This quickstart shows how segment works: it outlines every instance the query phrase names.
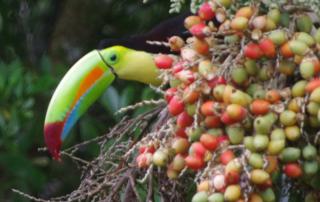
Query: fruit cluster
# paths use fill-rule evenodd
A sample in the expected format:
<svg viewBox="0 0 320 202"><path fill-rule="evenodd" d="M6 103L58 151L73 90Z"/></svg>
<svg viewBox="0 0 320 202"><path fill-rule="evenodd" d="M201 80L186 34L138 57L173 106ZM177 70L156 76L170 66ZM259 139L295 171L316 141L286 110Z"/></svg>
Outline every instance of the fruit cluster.
<svg viewBox="0 0 320 202"><path fill-rule="evenodd" d="M139 154L136 159L138 167L147 168L151 165L167 168L167 174L170 179L176 179L186 170L193 170L196 174L195 180L198 184L198 192L193 196L192 202L216 202L231 201L272 202L277 200L274 190L273 181L282 172L288 179L297 180L312 189L314 178L319 171L318 152L316 147L320 125L320 62L318 56L320 45L320 29L316 30L313 20L304 11L274 6L267 7L261 3L240 7L235 11L229 7L233 4L232 0L210 0L200 6L197 14L185 18L185 26L192 36L185 40L177 36L171 37L168 42L173 52L180 53L179 57L160 54L155 57L155 63L162 73L163 79L170 85L165 94L173 132L162 140L152 140L140 146Z"/></svg>

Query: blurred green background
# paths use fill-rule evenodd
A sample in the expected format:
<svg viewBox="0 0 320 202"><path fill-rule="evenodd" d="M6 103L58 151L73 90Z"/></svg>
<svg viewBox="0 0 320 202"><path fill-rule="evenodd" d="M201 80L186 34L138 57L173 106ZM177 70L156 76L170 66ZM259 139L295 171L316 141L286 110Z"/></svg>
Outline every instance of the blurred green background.
<svg viewBox="0 0 320 202"><path fill-rule="evenodd" d="M149 0L149 4L142 4L142 0L0 0L0 183L0 201L28 201L28 200L12 192L12 187L37 197L48 198L68 193L74 189L79 182L80 175L75 164L66 159L61 163L53 162L46 152L39 152L38 148L44 146L42 128L47 105L57 84L64 74L73 63L87 52L97 47L99 41L105 38L115 38L124 37L145 32L161 21L169 17L169 1L157 0ZM155 96L152 90L145 86L132 82L117 81L81 120L64 146L69 146L102 134L120 118L113 115L119 108L143 99L149 99ZM91 158L98 152L97 148L85 148L79 153L86 158Z"/></svg>

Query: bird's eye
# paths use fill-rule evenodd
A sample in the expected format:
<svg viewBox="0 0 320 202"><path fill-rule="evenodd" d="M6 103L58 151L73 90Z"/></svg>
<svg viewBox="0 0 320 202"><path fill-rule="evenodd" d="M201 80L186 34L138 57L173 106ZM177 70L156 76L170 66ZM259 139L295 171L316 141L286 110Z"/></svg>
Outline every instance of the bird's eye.
<svg viewBox="0 0 320 202"><path fill-rule="evenodd" d="M113 62L114 62L118 59L117 58L116 54L112 54L110 57L110 61Z"/></svg>

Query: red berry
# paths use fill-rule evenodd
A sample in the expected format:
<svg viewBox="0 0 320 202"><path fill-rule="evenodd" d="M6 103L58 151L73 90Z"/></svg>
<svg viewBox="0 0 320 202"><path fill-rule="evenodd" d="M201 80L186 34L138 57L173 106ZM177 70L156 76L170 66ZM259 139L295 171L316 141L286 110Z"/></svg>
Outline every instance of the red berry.
<svg viewBox="0 0 320 202"><path fill-rule="evenodd" d="M185 131L185 128L178 128L175 132L176 136L184 138L188 138L188 137Z"/></svg>
<svg viewBox="0 0 320 202"><path fill-rule="evenodd" d="M219 136L218 135L217 140L219 144L219 145L223 143L224 142L229 141L229 137L226 135L221 135L223 136Z"/></svg>
<svg viewBox="0 0 320 202"><path fill-rule="evenodd" d="M210 20L214 18L215 16L215 14L211 6L208 2L204 3L203 3L200 7L198 11L198 14L201 19L206 20Z"/></svg>
<svg viewBox="0 0 320 202"><path fill-rule="evenodd" d="M233 152L234 151L228 150L224 151L220 156L220 161L223 165L227 165L231 160L235 158L235 156Z"/></svg>
<svg viewBox="0 0 320 202"><path fill-rule="evenodd" d="M144 154L139 154L136 159L136 160L138 167L143 168L147 167L151 164L152 160L152 154L150 153L142 153Z"/></svg>
<svg viewBox="0 0 320 202"><path fill-rule="evenodd" d="M177 89L172 87L172 88L167 89L164 96L165 96L165 100L169 103L170 101L177 91Z"/></svg>
<svg viewBox="0 0 320 202"><path fill-rule="evenodd" d="M206 127L209 128L216 128L220 126L221 124L220 118L218 116L212 115L214 116L209 116L205 117L205 118L204 122Z"/></svg>
<svg viewBox="0 0 320 202"><path fill-rule="evenodd" d="M283 169L285 174L289 177L293 178L297 178L301 176L302 174L302 170L299 164L295 163L288 163L290 164L286 164Z"/></svg>
<svg viewBox="0 0 320 202"><path fill-rule="evenodd" d="M256 44L252 42L251 42L245 46L244 49L244 55L249 58L252 59L260 59L263 55L263 53L258 44Z"/></svg>
<svg viewBox="0 0 320 202"><path fill-rule="evenodd" d="M314 78L316 79L311 79L313 80L309 81L305 88L305 91L308 93L310 93L317 88L320 87L320 79L318 78Z"/></svg>
<svg viewBox="0 0 320 202"><path fill-rule="evenodd" d="M185 158L186 166L191 169L196 170L200 169L204 166L204 162L200 157L196 156L189 156L191 155L188 156Z"/></svg>
<svg viewBox="0 0 320 202"><path fill-rule="evenodd" d="M184 111L185 112L180 113L177 118L177 126L181 127L179 128L184 128L190 126L193 122L193 117L188 114L188 113Z"/></svg>
<svg viewBox="0 0 320 202"><path fill-rule="evenodd" d="M227 184L235 184L239 183L240 179L240 175L239 172L235 171L236 170L232 170L228 172L225 175L225 177Z"/></svg>
<svg viewBox="0 0 320 202"><path fill-rule="evenodd" d="M175 74L183 70L184 68L184 63L181 61L177 63L172 67L172 73Z"/></svg>
<svg viewBox="0 0 320 202"><path fill-rule="evenodd" d="M230 125L236 123L237 121L232 119L227 112L223 112L225 113L222 113L221 117L219 118L221 118L221 122L227 125Z"/></svg>
<svg viewBox="0 0 320 202"><path fill-rule="evenodd" d="M269 112L270 103L264 100L255 100L251 103L250 108L251 112L255 115L263 115Z"/></svg>
<svg viewBox="0 0 320 202"><path fill-rule="evenodd" d="M170 56L162 54L160 54L156 56L154 60L155 60L155 62L156 66L160 69L167 69L171 68L172 64L173 64L173 60Z"/></svg>
<svg viewBox="0 0 320 202"><path fill-rule="evenodd" d="M139 149L139 154L148 153L154 153L155 151L155 149L153 145L149 146L141 146Z"/></svg>
<svg viewBox="0 0 320 202"><path fill-rule="evenodd" d="M216 86L220 84L225 84L227 83L226 79L222 76L217 76L219 77L215 77L209 81L208 82L209 87L214 88Z"/></svg>
<svg viewBox="0 0 320 202"><path fill-rule="evenodd" d="M276 55L276 48L272 40L267 38L262 39L259 43L259 46L262 51L266 57L270 58L274 58Z"/></svg>
<svg viewBox="0 0 320 202"><path fill-rule="evenodd" d="M204 30L206 27L207 26L203 23L198 23L200 24L196 24L194 25L189 29L190 33L196 37L200 38L204 38L205 36Z"/></svg>
<svg viewBox="0 0 320 202"><path fill-rule="evenodd" d="M183 99L185 103L189 103L190 104L195 103L198 99L200 95L200 93L198 91L190 89L189 87L186 87L184 91Z"/></svg>
<svg viewBox="0 0 320 202"><path fill-rule="evenodd" d="M215 136L208 134L203 134L202 136L201 134L200 141L205 148L211 151L215 150L218 146L219 143L218 142L217 138Z"/></svg>
<svg viewBox="0 0 320 202"><path fill-rule="evenodd" d="M171 115L176 116L184 111L184 104L182 100L177 96L174 96L170 101L168 107L168 109Z"/></svg>
<svg viewBox="0 0 320 202"><path fill-rule="evenodd" d="M174 75L181 81L186 84L190 84L194 82L196 78L195 73L190 70L183 70L179 72Z"/></svg>
<svg viewBox="0 0 320 202"><path fill-rule="evenodd" d="M201 110L200 108L201 113L205 116L210 116L214 115L214 102L212 101L207 101L201 105Z"/></svg>
<svg viewBox="0 0 320 202"><path fill-rule="evenodd" d="M204 158L207 151L207 150L201 142L194 142L190 147L189 151L189 155L197 156L202 159Z"/></svg>

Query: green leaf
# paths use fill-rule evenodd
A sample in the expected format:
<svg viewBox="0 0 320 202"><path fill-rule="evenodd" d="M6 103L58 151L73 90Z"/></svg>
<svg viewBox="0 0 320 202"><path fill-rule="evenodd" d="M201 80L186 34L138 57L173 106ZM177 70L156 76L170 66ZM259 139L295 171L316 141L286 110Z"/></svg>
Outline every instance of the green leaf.
<svg viewBox="0 0 320 202"><path fill-rule="evenodd" d="M132 103L133 103L135 96L135 88L131 86L127 86L122 92L121 95L120 106L123 107L127 106Z"/></svg>

